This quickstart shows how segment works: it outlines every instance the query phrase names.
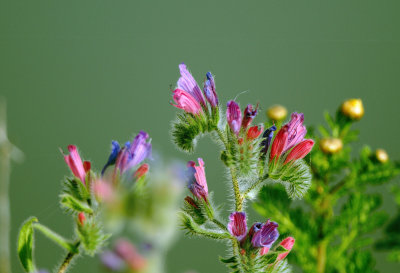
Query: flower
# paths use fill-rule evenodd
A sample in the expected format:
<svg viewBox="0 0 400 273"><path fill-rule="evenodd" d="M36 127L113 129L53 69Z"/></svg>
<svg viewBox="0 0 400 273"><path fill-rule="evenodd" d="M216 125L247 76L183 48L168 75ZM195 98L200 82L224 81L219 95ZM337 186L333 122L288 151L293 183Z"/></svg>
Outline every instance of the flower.
<svg viewBox="0 0 400 273"><path fill-rule="evenodd" d="M238 136L241 127L242 119L241 111L239 106L236 102L231 100L227 104L227 111L226 113L227 121L232 131Z"/></svg>
<svg viewBox="0 0 400 273"><path fill-rule="evenodd" d="M201 106L205 107L205 101L201 91L197 83L189 71L184 63L183 63L179 65L179 67L181 76L178 81L177 84L177 88L182 90L186 92L194 98Z"/></svg>
<svg viewBox="0 0 400 273"><path fill-rule="evenodd" d="M101 254L101 262L103 265L104 266L111 271L121 271L124 267L124 261L115 253L111 251L106 251Z"/></svg>
<svg viewBox="0 0 400 273"><path fill-rule="evenodd" d="M386 163L389 159L389 157L387 153L384 149L377 149L375 152L375 156L377 160L381 163Z"/></svg>
<svg viewBox="0 0 400 273"><path fill-rule="evenodd" d="M199 166L196 166L196 163L193 161L189 161L187 165L188 167L189 179L189 183L188 187L193 194L195 196L199 199L203 199L204 201L208 202L208 188L206 179L205 175L204 162L202 158L198 158Z"/></svg>
<svg viewBox="0 0 400 273"><path fill-rule="evenodd" d="M247 134L246 136L248 140L253 140L259 137L261 134L263 130L263 126L261 125L262 126L255 125L257 126L253 126L248 129Z"/></svg>
<svg viewBox="0 0 400 273"><path fill-rule="evenodd" d="M78 220L80 224L81 225L83 226L86 220L85 214L82 212L81 211L78 215Z"/></svg>
<svg viewBox="0 0 400 273"><path fill-rule="evenodd" d="M323 153L328 154L333 154L337 153L341 151L343 147L343 143L341 139L337 138L325 138L321 140L319 146Z"/></svg>
<svg viewBox="0 0 400 273"><path fill-rule="evenodd" d="M149 136L145 131L140 131L138 135L134 139L131 143L127 142L124 147L120 150L115 163L117 168L123 173L128 170L129 170L139 164L145 159L151 156L151 149L152 147L150 142L147 142Z"/></svg>
<svg viewBox="0 0 400 273"><path fill-rule="evenodd" d="M267 154L270 144L274 134L274 130L275 132L277 129L275 125L274 125L264 131L262 138L264 139L261 143L262 148L262 152L264 155Z"/></svg>
<svg viewBox="0 0 400 273"><path fill-rule="evenodd" d="M347 117L354 120L358 120L361 119L364 114L364 108L361 99L350 99L343 102L343 103L341 107L341 112Z"/></svg>
<svg viewBox="0 0 400 273"><path fill-rule="evenodd" d="M215 84L214 79L211 73L212 72L207 72L206 75L206 79L204 83L203 91L205 96L207 100L210 104L212 108L214 108L218 106L218 97L215 90Z"/></svg>
<svg viewBox="0 0 400 273"><path fill-rule="evenodd" d="M177 105L171 104L174 106L178 108L182 109L186 112L194 115L198 115L202 113L204 113L203 112L202 108L197 100L189 93L185 91L180 89L176 89L176 90L172 92L174 93L173 98L176 104Z"/></svg>
<svg viewBox="0 0 400 273"><path fill-rule="evenodd" d="M115 164L117 157L121 148L120 147L119 143L116 141L112 141L112 150L107 162L103 168L101 172L102 176L103 175L108 166Z"/></svg>
<svg viewBox="0 0 400 273"><path fill-rule="evenodd" d="M288 162L304 158L311 150L312 149L314 145L314 141L310 139L305 139L307 140L304 140L297 145L290 151L285 160L284 164L288 163Z"/></svg>
<svg viewBox="0 0 400 273"><path fill-rule="evenodd" d="M120 239L116 244L115 248L115 252L119 257L125 261L130 268L136 272L137 271L141 270L145 267L147 263L145 259L130 242L124 239Z"/></svg>
<svg viewBox="0 0 400 273"><path fill-rule="evenodd" d="M93 191L94 193L96 198L100 201L104 201L110 203L114 200L114 190L111 184L105 181L101 180L96 180L93 185Z"/></svg>
<svg viewBox="0 0 400 273"><path fill-rule="evenodd" d="M149 165L146 163L143 164L135 171L134 176L136 179L139 179L145 175L146 175L149 169Z"/></svg>
<svg viewBox="0 0 400 273"><path fill-rule="evenodd" d="M270 158L270 162L274 159L277 161L281 156L287 154L288 151L293 148L293 150L289 153L290 157L288 156L284 163L285 164L290 161L295 160L302 158L308 154L313 146L314 141L310 140L304 140L304 136L306 135L307 131L303 123L304 119L304 115L301 113L299 114L295 112L291 116L291 120L280 129L275 138L271 147Z"/></svg>
<svg viewBox="0 0 400 273"><path fill-rule="evenodd" d="M253 111L253 106L250 104L248 104L244 111L244 113L242 123L241 125L243 129L246 129L250 124L257 114L258 112L258 103L255 109Z"/></svg>
<svg viewBox="0 0 400 273"><path fill-rule="evenodd" d="M272 222L268 219L266 223L265 224L259 223L257 223L253 225L249 234L251 233L252 237L251 242L253 246L253 247L257 248L264 247L271 248L272 244L278 239L279 235L279 233L277 229L278 225L276 222Z"/></svg>
<svg viewBox="0 0 400 273"><path fill-rule="evenodd" d="M295 239L292 237L286 237L280 244L281 246L288 250L289 251L279 254L277 260L279 261L284 259L289 253L293 247L294 243L295 243Z"/></svg>
<svg viewBox="0 0 400 273"><path fill-rule="evenodd" d="M89 161L82 162L82 160L79 154L75 145L70 145L69 144L68 149L70 153L69 155L65 155L61 149L60 150L64 157L65 161L74 175L81 180L82 183L85 184L86 177L86 173L90 171L91 165Z"/></svg>
<svg viewBox="0 0 400 273"><path fill-rule="evenodd" d="M287 115L287 109L284 107L280 105L274 105L267 110L267 114L268 118L274 121L281 121L285 119Z"/></svg>
<svg viewBox="0 0 400 273"><path fill-rule="evenodd" d="M238 241L242 241L246 236L247 231L246 214L243 212L233 212L235 213L231 213L229 218L230 220L227 227L230 234L236 237Z"/></svg>

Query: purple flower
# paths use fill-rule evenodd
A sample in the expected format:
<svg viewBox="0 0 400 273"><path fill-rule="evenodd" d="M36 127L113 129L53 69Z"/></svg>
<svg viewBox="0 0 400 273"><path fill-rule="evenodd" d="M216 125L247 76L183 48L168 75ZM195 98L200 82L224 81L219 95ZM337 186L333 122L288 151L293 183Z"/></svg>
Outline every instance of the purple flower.
<svg viewBox="0 0 400 273"><path fill-rule="evenodd" d="M241 126L242 121L242 117L240 108L238 104L234 101L229 101L227 104L227 111L226 113L227 121L232 131L238 136Z"/></svg>
<svg viewBox="0 0 400 273"><path fill-rule="evenodd" d="M271 248L272 244L278 239L279 235L279 233L277 229L278 225L278 224L269 220L264 224L260 223L258 223L254 224L249 232L252 236L251 242L254 248L266 247Z"/></svg>
<svg viewBox="0 0 400 273"><path fill-rule="evenodd" d="M302 141L307 132L306 128L303 124L304 119L304 115L301 113L297 113L295 112L291 114L291 119L287 125L286 123L288 133L288 137L285 148L284 147L284 152L287 151Z"/></svg>
<svg viewBox="0 0 400 273"><path fill-rule="evenodd" d="M195 80L189 71L184 63L183 63L179 65L179 67L181 76L178 81L177 84L177 88L187 92L188 93L194 98L195 98L198 103L200 103L201 106L205 107L206 105L203 95L200 88Z"/></svg>
<svg viewBox="0 0 400 273"><path fill-rule="evenodd" d="M177 89L172 92L174 93L173 98L176 104L171 104L174 106L178 108L182 109L186 112L195 115L199 115L203 113L202 107L201 107L199 103L192 95L185 91L180 89Z"/></svg>
<svg viewBox="0 0 400 273"><path fill-rule="evenodd" d="M207 100L213 108L217 107L218 105L218 97L215 90L215 84L214 79L211 73L212 72L207 72L206 75L207 78L204 83L203 91L205 96Z"/></svg>
<svg viewBox="0 0 400 273"><path fill-rule="evenodd" d="M189 161L187 165L188 167L188 172L189 180L188 187L193 194L198 199L202 199L207 202L208 202L208 188L206 179L204 166L204 162L202 158L198 158L199 166L196 166L194 161Z"/></svg>
<svg viewBox="0 0 400 273"><path fill-rule="evenodd" d="M121 148L120 147L119 143L116 141L112 141L112 147L111 154L110 154L107 162L103 168L101 174L103 175L106 170L108 166L115 164L117 157Z"/></svg>
<svg viewBox="0 0 400 273"><path fill-rule="evenodd" d="M247 231L246 214L243 212L235 212L231 214L229 218L230 220L227 227L230 234L236 237L238 241L242 241L246 236Z"/></svg>
<svg viewBox="0 0 400 273"><path fill-rule="evenodd" d="M244 111L244 114L242 122L242 128L245 129L248 127L257 114L258 112L258 103L255 109L253 111L253 106L250 104L248 104Z"/></svg>
<svg viewBox="0 0 400 273"><path fill-rule="evenodd" d="M262 148L262 152L263 154L267 154L269 147L271 143L271 141L274 135L274 131L278 130L276 129L278 128L274 125L272 126L266 130L265 131L262 136L263 140L261 143Z"/></svg>
<svg viewBox="0 0 400 273"><path fill-rule="evenodd" d="M118 255L113 252L109 251L107 251L102 253L100 259L101 259L101 263L108 269L112 271L120 271L125 267L125 263L124 262Z"/></svg>
<svg viewBox="0 0 400 273"><path fill-rule="evenodd" d="M152 147L150 142L147 142L149 136L145 131L140 131L140 132L131 143L127 142L124 147L120 150L116 160L116 167L123 173L128 170L129 170L139 164L145 159L151 156L151 149Z"/></svg>

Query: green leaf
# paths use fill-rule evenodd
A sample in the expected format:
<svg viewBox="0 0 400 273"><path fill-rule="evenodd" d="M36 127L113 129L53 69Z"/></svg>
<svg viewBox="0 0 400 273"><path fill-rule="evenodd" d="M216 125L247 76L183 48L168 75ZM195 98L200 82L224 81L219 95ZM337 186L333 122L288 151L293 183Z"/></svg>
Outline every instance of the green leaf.
<svg viewBox="0 0 400 273"><path fill-rule="evenodd" d="M72 196L67 194L63 194L59 197L61 197L61 205L65 208L71 210L75 212L85 212L91 214L93 213L93 211L87 203L85 202L80 201L76 199Z"/></svg>
<svg viewBox="0 0 400 273"><path fill-rule="evenodd" d="M33 256L33 246L34 240L33 223L38 222L38 219L35 217L30 217L23 225L20 230L18 240L18 255L23 267L24 267L25 271L30 273L36 271Z"/></svg>
<svg viewBox="0 0 400 273"><path fill-rule="evenodd" d="M64 193L71 195L71 196L80 201L85 202L91 198L90 193L84 184L80 181L75 178L73 179L67 178L64 182Z"/></svg>
<svg viewBox="0 0 400 273"><path fill-rule="evenodd" d="M197 224L195 222L189 215L184 212L180 212L179 214L181 222L181 227L187 231L188 235L196 235L210 238L215 239L229 239L231 238L230 234L229 234L225 232L219 232L212 230L205 229L201 227Z"/></svg>

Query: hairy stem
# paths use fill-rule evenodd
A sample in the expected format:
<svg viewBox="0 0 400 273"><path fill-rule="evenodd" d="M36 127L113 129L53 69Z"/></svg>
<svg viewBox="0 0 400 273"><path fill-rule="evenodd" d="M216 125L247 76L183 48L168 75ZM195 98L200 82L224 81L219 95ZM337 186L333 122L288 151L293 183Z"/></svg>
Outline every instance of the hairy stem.
<svg viewBox="0 0 400 273"><path fill-rule="evenodd" d="M227 230L226 226L218 220L214 218L213 220L212 218L212 222L225 231Z"/></svg>
<svg viewBox="0 0 400 273"><path fill-rule="evenodd" d="M236 211L240 212L241 211L243 210L243 203L244 199L240 192L239 185L235 168L231 166L230 171L232 179L233 188L235 197L235 205Z"/></svg>
<svg viewBox="0 0 400 273"><path fill-rule="evenodd" d="M69 252L68 253L60 267L58 271L58 273L62 273L66 272L72 260L75 256L78 253Z"/></svg>
<svg viewBox="0 0 400 273"><path fill-rule="evenodd" d="M261 177L252 185L243 193L243 197L246 198L249 193L256 188L269 177L268 173L267 175Z"/></svg>

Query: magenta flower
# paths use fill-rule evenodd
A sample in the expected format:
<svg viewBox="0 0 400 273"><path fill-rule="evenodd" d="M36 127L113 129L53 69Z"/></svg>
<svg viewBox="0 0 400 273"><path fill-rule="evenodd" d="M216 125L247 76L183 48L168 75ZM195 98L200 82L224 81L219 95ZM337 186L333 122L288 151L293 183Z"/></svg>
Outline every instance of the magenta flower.
<svg viewBox="0 0 400 273"><path fill-rule="evenodd" d="M206 73L206 78L207 78L204 83L203 91L205 96L207 100L210 104L212 108L214 108L218 106L218 97L215 90L215 84L214 79L210 71Z"/></svg>
<svg viewBox="0 0 400 273"><path fill-rule="evenodd" d="M193 161L189 161L187 165L188 166L189 178L189 183L188 187L193 194L195 196L199 199L203 199L204 201L208 202L208 188L206 179L204 166L204 162L202 158L198 158L199 166L196 166L195 162Z"/></svg>
<svg viewBox="0 0 400 273"><path fill-rule="evenodd" d="M196 115L203 113L203 112L202 108L197 100L189 93L185 91L180 89L176 89L176 90L172 92L174 93L173 98L176 104L177 105L171 104L174 106L178 108L182 109L186 112L191 114Z"/></svg>
<svg viewBox="0 0 400 273"><path fill-rule="evenodd" d="M179 67L181 76L178 81L177 84L177 88L187 92L188 93L202 106L205 107L206 105L202 92L197 83L189 71L184 63L183 63L179 65Z"/></svg>
<svg viewBox="0 0 400 273"><path fill-rule="evenodd" d="M82 183L85 184L86 177L86 173L91 170L90 169L90 162L88 161L82 162L82 160L79 154L75 145L70 145L69 144L68 149L70 153L69 155L65 155L61 149L60 150L64 157L65 161L74 175L81 180Z"/></svg>
<svg viewBox="0 0 400 273"><path fill-rule="evenodd" d="M239 105L234 101L229 101L227 104L227 110L226 115L228 124L233 132L238 136L241 127L242 119L241 111Z"/></svg>
<svg viewBox="0 0 400 273"><path fill-rule="evenodd" d="M289 251L286 252L278 255L278 256L277 260L279 261L284 259L289 253L293 247L295 242L295 239L292 237L288 237L284 239L280 244L282 246Z"/></svg>
<svg viewBox="0 0 400 273"><path fill-rule="evenodd" d="M290 161L300 159L307 155L311 150L315 142L311 140L304 140L307 130L303 124L304 118L304 114L292 113L291 120L280 129L275 138L271 147L270 162L274 159L276 160L280 157L285 154L291 149L293 149L289 154L286 159L284 163L285 164Z"/></svg>
<svg viewBox="0 0 400 273"><path fill-rule="evenodd" d="M151 156L151 149L152 147L150 142L147 143L149 136L145 131L140 131L139 133L131 143L127 142L123 148L119 152L116 161L116 168L120 170L121 174L139 164L145 159ZM115 151L113 149L112 153Z"/></svg>
<svg viewBox="0 0 400 273"><path fill-rule="evenodd" d="M264 247L271 248L272 244L278 239L279 235L279 233L277 229L278 225L278 224L269 220L264 224L260 223L255 223L252 227L250 232L248 232L252 234L251 244L252 242L253 247L257 248Z"/></svg>
<svg viewBox="0 0 400 273"><path fill-rule="evenodd" d="M245 129L249 126L257 114L258 112L258 103L255 109L253 111L253 106L250 104L248 104L244 111L244 113L242 123L242 128Z"/></svg>
<svg viewBox="0 0 400 273"><path fill-rule="evenodd" d="M242 241L246 236L247 231L246 214L243 212L235 212L229 215L231 216L229 217L230 221L227 227L230 234L236 237L238 241Z"/></svg>

